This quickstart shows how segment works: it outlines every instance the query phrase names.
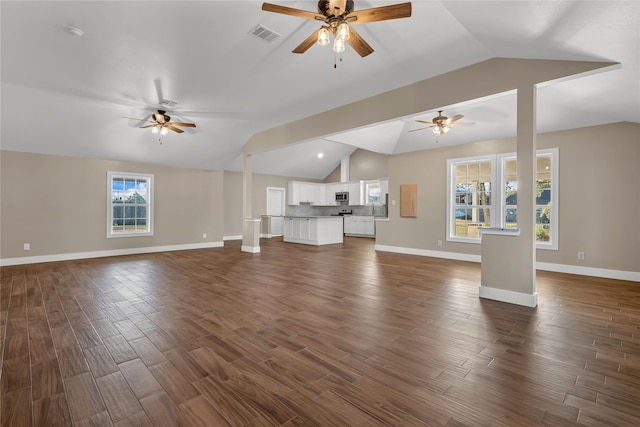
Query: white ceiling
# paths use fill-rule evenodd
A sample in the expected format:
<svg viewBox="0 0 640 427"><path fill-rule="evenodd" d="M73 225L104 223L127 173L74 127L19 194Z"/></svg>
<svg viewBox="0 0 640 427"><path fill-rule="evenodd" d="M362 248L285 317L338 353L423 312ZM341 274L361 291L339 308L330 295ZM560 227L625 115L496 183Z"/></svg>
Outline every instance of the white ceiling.
<svg viewBox="0 0 640 427"><path fill-rule="evenodd" d="M252 134L494 57L606 61L620 62L620 69L542 87L538 91L538 132L545 132L622 121L640 122L640 1L412 1L413 12L410 18L358 25L357 31L376 51L362 59L349 46L335 69L331 47L314 46L301 56L290 51L319 27L317 22L261 11L261 1L68 1L1 1L1 149L119 160L218 170L242 170L241 148ZM515 136L515 94L507 95L442 107L445 115L464 114L463 122L473 122L476 126L453 129L449 134L437 137L429 131L407 132L420 126L414 119L431 120L437 110L296 144L254 156L254 172L322 179L356 148L391 154L504 137ZM197 128L159 138L125 117L144 118L158 108L159 98L177 101L177 106L167 109L174 120L197 122ZM251 37L248 32L259 23L283 35L270 43ZM277 4L315 12L317 1L273 1ZM394 1L355 1L356 10L398 3ZM82 29L83 37L74 37L66 30L70 25Z"/></svg>

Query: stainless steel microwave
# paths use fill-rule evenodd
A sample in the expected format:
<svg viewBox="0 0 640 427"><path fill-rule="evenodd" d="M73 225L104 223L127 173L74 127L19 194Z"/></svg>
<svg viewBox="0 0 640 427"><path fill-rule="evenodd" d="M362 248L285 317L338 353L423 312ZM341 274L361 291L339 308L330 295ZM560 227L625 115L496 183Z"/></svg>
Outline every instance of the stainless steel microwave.
<svg viewBox="0 0 640 427"><path fill-rule="evenodd" d="M343 201L348 202L349 198L349 193L347 192L336 192L335 197L336 202L341 202Z"/></svg>

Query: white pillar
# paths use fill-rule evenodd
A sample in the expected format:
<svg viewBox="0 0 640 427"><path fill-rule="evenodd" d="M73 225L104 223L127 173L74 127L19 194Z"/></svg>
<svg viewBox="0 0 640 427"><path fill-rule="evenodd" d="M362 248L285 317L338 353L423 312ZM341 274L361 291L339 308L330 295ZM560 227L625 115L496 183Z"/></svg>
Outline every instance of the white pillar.
<svg viewBox="0 0 640 427"><path fill-rule="evenodd" d="M241 251L255 253L260 252L259 238L260 234L260 218L254 219L252 215L252 159L251 154L243 153L243 234Z"/></svg>

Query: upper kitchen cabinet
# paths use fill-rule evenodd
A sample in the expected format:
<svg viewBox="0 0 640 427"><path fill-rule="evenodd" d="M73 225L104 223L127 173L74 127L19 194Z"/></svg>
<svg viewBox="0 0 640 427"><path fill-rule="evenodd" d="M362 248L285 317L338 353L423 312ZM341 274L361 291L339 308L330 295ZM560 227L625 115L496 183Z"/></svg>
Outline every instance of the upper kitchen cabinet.
<svg viewBox="0 0 640 427"><path fill-rule="evenodd" d="M363 204L361 198L361 181L355 182L349 182L348 184L349 200L348 204L354 206Z"/></svg>
<svg viewBox="0 0 640 427"><path fill-rule="evenodd" d="M307 203L317 205L323 205L322 192L323 194L322 188L323 184L295 181L290 181L288 184L288 205L298 205L301 203Z"/></svg>
<svg viewBox="0 0 640 427"><path fill-rule="evenodd" d="M336 206L337 204L335 197L335 193L340 191L338 183L330 183L324 185L324 198L323 205L328 206Z"/></svg>

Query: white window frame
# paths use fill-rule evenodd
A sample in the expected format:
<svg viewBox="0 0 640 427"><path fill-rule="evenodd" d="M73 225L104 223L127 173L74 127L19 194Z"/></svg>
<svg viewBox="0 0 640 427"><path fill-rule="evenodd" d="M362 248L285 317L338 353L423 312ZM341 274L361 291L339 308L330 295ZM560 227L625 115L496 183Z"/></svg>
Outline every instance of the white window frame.
<svg viewBox="0 0 640 427"><path fill-rule="evenodd" d="M138 173L107 171L107 180L107 238L133 237L148 236L152 236L154 233L153 208L154 194L154 175ZM112 192L114 178L128 178L139 179L144 178L147 182L147 188L146 211L147 215L146 219L147 225L147 229L143 231L137 231L121 232L113 231L113 215Z"/></svg>
<svg viewBox="0 0 640 427"><path fill-rule="evenodd" d="M496 180L496 169L495 165L496 159L496 155L488 155L486 156L478 156L447 160L447 206L446 239L447 241L467 243L480 243L480 237L468 237L456 236L452 233L455 229L455 196L456 192L455 183L455 166L458 164L474 162L491 162L491 202L489 206L491 214L490 217L490 226L495 227L494 223L496 215L496 198L494 193Z"/></svg>
<svg viewBox="0 0 640 427"><path fill-rule="evenodd" d="M363 186L364 201L364 205L379 205L383 204L382 197L382 186L379 180L371 180L362 182ZM379 200L376 202L371 202L369 198L370 195L369 190L373 186L377 186L379 190Z"/></svg>
<svg viewBox="0 0 640 427"><path fill-rule="evenodd" d="M505 220L505 211L507 207L504 203L506 197L504 181L504 160L517 159L516 152L496 155L480 156L447 160L447 206L446 237L447 241L481 244L481 237L460 237L452 234L455 229L455 165L462 163L492 161L492 191L490 208L491 212L490 227L506 227ZM558 250L559 222L559 148L554 148L536 150L536 156L550 156L552 160L551 165L551 179L552 185L550 214L553 222L550 230L549 241L536 241L536 249ZM538 208L537 204L534 209Z"/></svg>

